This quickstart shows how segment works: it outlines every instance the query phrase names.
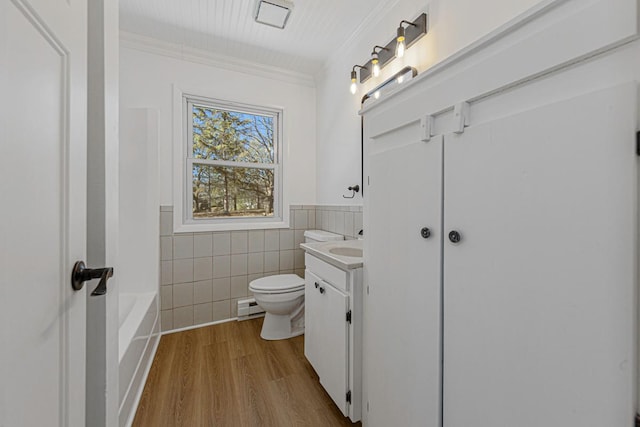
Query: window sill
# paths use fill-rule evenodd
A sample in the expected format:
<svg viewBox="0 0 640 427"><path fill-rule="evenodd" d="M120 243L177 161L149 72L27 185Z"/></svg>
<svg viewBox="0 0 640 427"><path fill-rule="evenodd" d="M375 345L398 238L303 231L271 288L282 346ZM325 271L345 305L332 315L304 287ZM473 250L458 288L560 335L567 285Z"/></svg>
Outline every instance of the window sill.
<svg viewBox="0 0 640 427"><path fill-rule="evenodd" d="M289 228L289 221L276 221L271 222L259 222L253 223L249 222L235 223L229 223L231 222L217 224L207 223L189 223L185 224L179 223L178 224L174 223L174 234L187 233L212 232L229 231L261 230L262 229L278 229Z"/></svg>

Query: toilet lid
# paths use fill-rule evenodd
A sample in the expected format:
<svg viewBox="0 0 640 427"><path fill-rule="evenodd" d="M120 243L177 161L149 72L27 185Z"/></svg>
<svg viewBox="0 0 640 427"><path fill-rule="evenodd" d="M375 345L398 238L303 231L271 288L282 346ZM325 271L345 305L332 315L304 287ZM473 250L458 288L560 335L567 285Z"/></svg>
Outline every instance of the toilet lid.
<svg viewBox="0 0 640 427"><path fill-rule="evenodd" d="M276 291L297 290L297 288L304 287L304 280L295 274L280 274L282 275L277 275L260 278L252 281L249 287L254 290L261 291Z"/></svg>

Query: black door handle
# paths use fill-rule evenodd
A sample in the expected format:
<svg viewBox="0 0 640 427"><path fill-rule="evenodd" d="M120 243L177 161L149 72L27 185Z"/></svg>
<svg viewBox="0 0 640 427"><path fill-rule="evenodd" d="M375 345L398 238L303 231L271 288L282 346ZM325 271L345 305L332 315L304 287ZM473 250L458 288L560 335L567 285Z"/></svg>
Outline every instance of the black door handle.
<svg viewBox="0 0 640 427"><path fill-rule="evenodd" d="M93 296L98 296L105 295L107 291L107 280L113 276L114 269L110 267L105 268L93 269L86 268L84 261L77 261L74 265L71 278L72 288L77 291L82 289L85 281L99 278L100 280L97 286L91 294Z"/></svg>
<svg viewBox="0 0 640 427"><path fill-rule="evenodd" d="M325 289L324 287L320 287L319 290L321 294L324 294L325 290Z"/></svg>
<svg viewBox="0 0 640 427"><path fill-rule="evenodd" d="M319 286L318 282L314 282L314 283L316 290Z"/></svg>

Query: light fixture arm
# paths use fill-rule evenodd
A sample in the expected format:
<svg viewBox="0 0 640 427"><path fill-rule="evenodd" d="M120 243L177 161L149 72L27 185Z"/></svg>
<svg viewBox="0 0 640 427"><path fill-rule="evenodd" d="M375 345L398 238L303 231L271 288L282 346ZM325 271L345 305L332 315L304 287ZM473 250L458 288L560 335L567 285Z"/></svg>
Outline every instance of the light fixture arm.
<svg viewBox="0 0 640 427"><path fill-rule="evenodd" d="M388 48L376 45L376 46L373 47L372 54L375 53L377 54L378 53L381 51L389 51L389 49ZM379 49L377 52L376 49Z"/></svg>
<svg viewBox="0 0 640 427"><path fill-rule="evenodd" d="M400 26L404 25L402 24L407 24L415 27L418 25L414 23L406 20L402 20L399 25Z"/></svg>

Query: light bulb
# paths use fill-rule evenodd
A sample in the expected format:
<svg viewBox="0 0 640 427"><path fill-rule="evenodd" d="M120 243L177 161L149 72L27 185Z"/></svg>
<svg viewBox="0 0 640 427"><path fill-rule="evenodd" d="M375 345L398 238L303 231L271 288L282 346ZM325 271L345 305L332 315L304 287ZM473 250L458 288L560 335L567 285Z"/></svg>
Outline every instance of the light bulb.
<svg viewBox="0 0 640 427"><path fill-rule="evenodd" d="M397 40L396 53L396 57L401 59L404 55L406 49L405 40L404 36L400 37L399 36Z"/></svg>
<svg viewBox="0 0 640 427"><path fill-rule="evenodd" d="M397 43L396 47L395 56L398 58L403 58L406 47L405 42L405 30L401 23L400 25L397 29L397 39L396 37Z"/></svg>
<svg viewBox="0 0 640 427"><path fill-rule="evenodd" d="M378 47L376 46L372 52L371 57L372 57L371 61L372 67L372 73L374 77L378 77L380 75L380 71L379 56L375 49Z"/></svg>
<svg viewBox="0 0 640 427"><path fill-rule="evenodd" d="M372 59L373 69L373 73L374 77L378 77L380 74L380 68L379 61L378 59L374 59L373 61Z"/></svg>
<svg viewBox="0 0 640 427"><path fill-rule="evenodd" d="M354 68L351 72L350 77L351 82L350 89L351 94L355 94L357 90L357 75L355 70L355 66Z"/></svg>
<svg viewBox="0 0 640 427"><path fill-rule="evenodd" d="M374 93L374 97L375 99L379 99L380 97L380 92L379 90L375 92Z"/></svg>

